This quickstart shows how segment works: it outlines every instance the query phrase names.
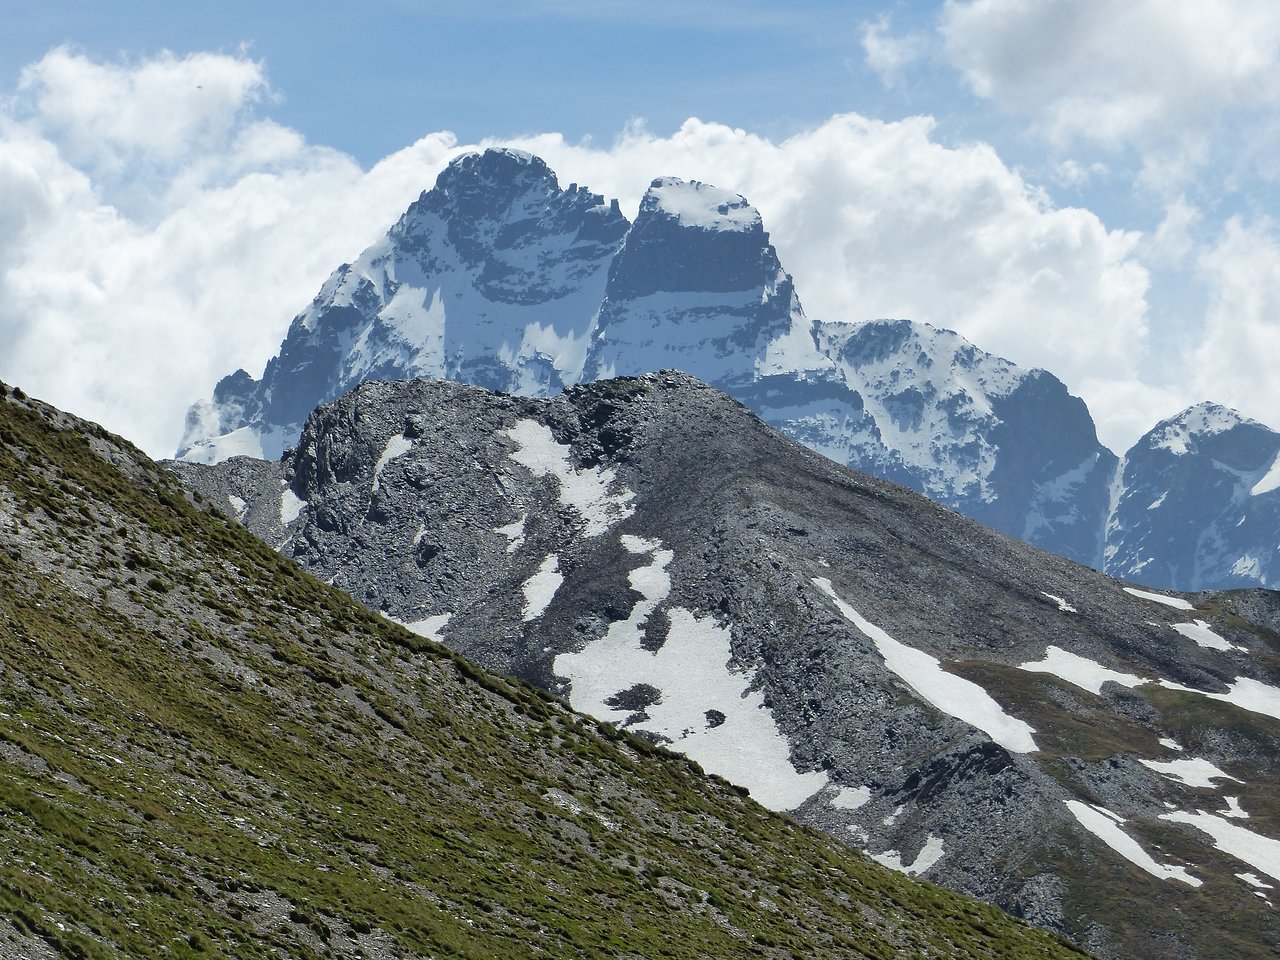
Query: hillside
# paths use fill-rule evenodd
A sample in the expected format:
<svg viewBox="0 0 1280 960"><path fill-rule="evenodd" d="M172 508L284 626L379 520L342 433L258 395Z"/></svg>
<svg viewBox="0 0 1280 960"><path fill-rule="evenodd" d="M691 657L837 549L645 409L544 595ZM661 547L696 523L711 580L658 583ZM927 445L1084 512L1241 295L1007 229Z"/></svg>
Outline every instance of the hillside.
<svg viewBox="0 0 1280 960"><path fill-rule="evenodd" d="M521 398L445 381L370 382L311 414L297 449L276 463L234 458L214 467L176 464L184 478L282 552L377 610L489 667L537 683L594 716L686 754L774 809L787 811L886 862L1064 932L1101 957L1268 958L1279 935L1273 905L1280 849L1280 601L1271 590L1176 596L1140 590L966 520L903 488L840 466L786 438L725 394L680 373L667 372L579 385L552 399Z"/></svg>
<svg viewBox="0 0 1280 960"><path fill-rule="evenodd" d="M224 517L193 504L176 480L118 438L0 385L0 798L5 856L0 862L0 956L7 957L795 957L829 956L1070 957L1073 951L988 907L893 873L811 830L767 811L687 761L589 721L521 683L492 676L326 587Z"/></svg>

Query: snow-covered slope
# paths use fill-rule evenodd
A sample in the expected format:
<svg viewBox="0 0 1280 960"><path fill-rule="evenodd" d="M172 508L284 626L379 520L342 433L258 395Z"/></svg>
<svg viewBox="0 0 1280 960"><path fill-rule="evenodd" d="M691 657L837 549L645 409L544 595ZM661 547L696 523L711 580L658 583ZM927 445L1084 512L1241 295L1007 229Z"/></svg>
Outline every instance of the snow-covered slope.
<svg viewBox="0 0 1280 960"><path fill-rule="evenodd" d="M534 394L553 392L579 379L612 260L629 226L616 205L575 185L561 189L554 174L541 159L514 150L492 150L460 157L441 174L434 189L423 194L381 240L332 274L310 306L294 319L278 355L269 362L260 381L240 370L218 383L212 403L197 404L190 413L180 456L210 463L234 453L255 452L272 459L295 442L306 417L315 406L368 379L431 376L461 380L503 390Z"/></svg>
<svg viewBox="0 0 1280 960"><path fill-rule="evenodd" d="M1106 571L1140 583L1191 590L1209 587L1277 586L1280 582L1280 434L1226 407L1202 402L1157 425L1127 452L1117 488L1116 506L1109 520Z"/></svg>
<svg viewBox="0 0 1280 960"><path fill-rule="evenodd" d="M755 208L743 196L715 186L666 176L652 182L631 225L613 203L574 184L564 190L542 160L515 150L490 150L457 158L381 240L332 275L310 306L299 315L259 381L239 370L219 382L211 400L190 410L181 458L211 463L239 454L275 458L295 443L308 412L369 378L442 377L526 396L550 396L579 381L676 367L724 390L788 435L842 464L892 479L1003 532L1083 563L1155 585L1193 587L1274 583L1275 509L1268 491L1280 486L1280 468L1253 478L1252 459L1233 466L1251 486L1228 497L1240 530L1226 528L1227 503L1199 493L1167 500L1168 532L1147 523L1145 486L1161 484L1163 467L1136 447L1119 474L1115 455L1100 444L1086 406L1049 372L1018 367L945 330L906 320L809 319ZM1192 442L1178 473L1225 473Z"/></svg>

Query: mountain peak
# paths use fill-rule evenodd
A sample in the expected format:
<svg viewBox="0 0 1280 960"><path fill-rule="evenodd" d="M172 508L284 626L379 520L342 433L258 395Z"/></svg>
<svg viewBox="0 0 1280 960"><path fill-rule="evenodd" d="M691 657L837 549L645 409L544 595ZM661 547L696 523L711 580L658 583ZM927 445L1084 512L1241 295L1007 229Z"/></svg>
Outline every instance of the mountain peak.
<svg viewBox="0 0 1280 960"><path fill-rule="evenodd" d="M641 203L641 214L664 214L674 219L682 226L712 231L749 232L763 233L762 219L758 211L742 196L733 192L694 180L687 181L677 177L661 177L653 180Z"/></svg>
<svg viewBox="0 0 1280 960"><path fill-rule="evenodd" d="M1229 432L1240 426L1245 426L1268 430L1265 426L1249 418L1232 408L1210 401L1203 401L1187 408L1174 416L1160 422L1140 440L1136 446L1168 450L1177 455L1185 454L1200 440Z"/></svg>

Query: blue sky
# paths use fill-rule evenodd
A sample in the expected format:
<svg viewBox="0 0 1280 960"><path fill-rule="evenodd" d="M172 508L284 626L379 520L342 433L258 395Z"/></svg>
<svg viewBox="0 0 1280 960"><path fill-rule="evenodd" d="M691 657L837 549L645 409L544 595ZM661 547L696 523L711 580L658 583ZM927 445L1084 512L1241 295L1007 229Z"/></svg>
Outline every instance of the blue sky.
<svg viewBox="0 0 1280 960"><path fill-rule="evenodd" d="M11 16L0 39L0 306L0 376L99 420L162 453L181 427L181 411L235 365L259 372L289 323L331 269L373 240L459 149L506 141L540 152L559 173L633 206L650 177L674 173L741 191L759 207L811 315L851 321L896 314L955 328L986 349L1055 372L1089 401L1104 440L1121 449L1157 420L1196 400L1213 398L1280 427L1280 389L1271 367L1280 350L1280 232L1275 220L1280 162L1280 13L1261 1L957 0L935 3L578 2L372 3L75 4L53 0Z"/></svg>

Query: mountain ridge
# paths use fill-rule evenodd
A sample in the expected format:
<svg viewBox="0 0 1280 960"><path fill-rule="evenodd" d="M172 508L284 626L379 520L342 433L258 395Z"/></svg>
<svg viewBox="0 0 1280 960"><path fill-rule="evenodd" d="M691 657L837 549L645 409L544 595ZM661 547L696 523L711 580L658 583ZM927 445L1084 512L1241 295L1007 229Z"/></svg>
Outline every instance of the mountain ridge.
<svg viewBox="0 0 1280 960"><path fill-rule="evenodd" d="M1280 622L1274 593L1212 593L1188 598L1140 591L1004 536L882 480L854 473L787 440L732 398L678 372L580 384L556 398L521 398L445 381L373 382L314 412L297 450L283 461L173 465L189 483L230 509L280 550L374 608L484 664L538 683L598 717L683 750L764 800L900 868L982 897L1071 935L1100 957L1245 957L1273 936L1269 894L1239 878L1250 871L1202 840L1208 830L1247 830L1261 850L1280 821L1268 798L1280 745ZM1230 913L1251 929L1224 954L1217 927L1186 918ZM1143 931L1131 927L1135 902L1145 903Z"/></svg>
<svg viewBox="0 0 1280 960"><path fill-rule="evenodd" d="M900 482L997 529L1096 568L1158 587L1191 589L1274 584L1280 573L1264 524L1280 516L1280 495L1262 494L1266 509L1240 531L1219 522L1227 503L1184 500L1180 521L1217 545L1197 559L1146 557L1152 544L1187 554L1136 508L1116 513L1126 483L1138 489L1165 483L1168 465L1140 455L1144 437L1123 458L1134 470L1118 470L1119 458L1099 442L1086 405L1048 371L1028 370L981 350L954 333L906 320L809 319L754 206L732 191L671 176L652 181L633 224L603 198L574 184L564 191L544 161L518 150L491 150L455 159L387 234L328 280L310 306L299 315L259 381L240 370L218 382L213 399L192 406L179 456L209 463L237 453L274 459L294 443L309 410L368 379L437 376L522 395L549 396L577 382L676 367L731 393L780 430L840 462Z"/></svg>

